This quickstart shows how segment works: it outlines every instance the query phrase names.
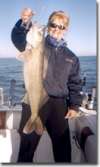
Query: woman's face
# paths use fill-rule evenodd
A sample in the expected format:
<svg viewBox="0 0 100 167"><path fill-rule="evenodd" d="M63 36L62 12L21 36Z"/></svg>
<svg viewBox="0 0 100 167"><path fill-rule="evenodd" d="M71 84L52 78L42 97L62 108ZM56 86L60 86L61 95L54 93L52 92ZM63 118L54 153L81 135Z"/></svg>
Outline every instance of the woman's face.
<svg viewBox="0 0 100 167"><path fill-rule="evenodd" d="M64 24L62 19L55 18L52 22L49 23L48 30L49 35L57 39L59 41L62 37L63 39L63 36L65 32L67 29Z"/></svg>

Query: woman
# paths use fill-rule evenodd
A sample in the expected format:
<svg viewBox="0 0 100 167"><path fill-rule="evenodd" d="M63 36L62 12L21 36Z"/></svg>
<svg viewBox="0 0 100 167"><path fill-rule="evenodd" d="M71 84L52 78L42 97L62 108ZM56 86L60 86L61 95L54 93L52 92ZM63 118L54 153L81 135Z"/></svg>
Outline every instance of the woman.
<svg viewBox="0 0 100 167"><path fill-rule="evenodd" d="M69 21L69 17L65 12L61 11L54 11L50 16L48 20L47 28L48 28L47 32L47 36L45 38L45 46L48 51L48 63L47 72L44 81L43 80L44 87L49 97L48 101L45 103L39 112L40 117L49 134L52 141L54 156L55 162L71 162L71 152L70 135L68 122L67 118L71 118L77 116L78 108L81 104L81 97L80 93L81 87L79 74L80 70L79 60L72 51L68 48L66 43L63 38L64 34L68 29ZM28 135L21 133L21 143L18 162L32 162L34 153L41 136L35 131ZM14 44L20 51L24 51L26 46L26 40L25 40L27 33L27 29L21 27L21 24L19 25L16 24L12 31L12 40ZM30 110L29 106L23 103L23 112L21 128L22 130L26 122L25 118L30 117ZM22 35L25 37L22 39ZM19 43L15 42L19 40ZM22 22L24 21L22 18ZM17 33L17 38L16 36Z"/></svg>

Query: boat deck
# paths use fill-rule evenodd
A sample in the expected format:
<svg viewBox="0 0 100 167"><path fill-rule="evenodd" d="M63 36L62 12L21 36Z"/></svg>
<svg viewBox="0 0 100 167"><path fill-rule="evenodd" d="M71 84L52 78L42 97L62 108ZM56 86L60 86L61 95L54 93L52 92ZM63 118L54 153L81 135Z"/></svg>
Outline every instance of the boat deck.
<svg viewBox="0 0 100 167"><path fill-rule="evenodd" d="M85 109L81 108L80 107L81 113L78 117L71 119L69 119L70 134L72 149L72 163L78 164L83 163L93 163L93 164L97 162L97 116L96 111L91 110L89 111ZM21 106L18 106L10 108L6 106L2 106L1 108L0 106L0 113L5 112L6 119L5 128L1 128L0 131L0 162L3 163L16 163L17 161L18 154L20 145L20 137L18 132L16 131L18 130L21 118L21 110L22 110ZM45 130L41 138L38 146L35 152L33 159L34 163L54 163L54 160L52 146L51 140L47 132ZM84 153L81 148L77 139L77 135L80 136L81 132L84 127L90 127L93 133L93 135L88 137L86 141L85 147L86 152ZM8 149L5 151L6 147Z"/></svg>

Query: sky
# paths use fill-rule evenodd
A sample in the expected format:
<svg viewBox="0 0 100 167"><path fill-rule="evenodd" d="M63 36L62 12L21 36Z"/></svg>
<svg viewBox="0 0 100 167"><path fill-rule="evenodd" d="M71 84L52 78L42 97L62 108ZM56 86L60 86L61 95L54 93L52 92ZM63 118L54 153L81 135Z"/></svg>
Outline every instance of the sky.
<svg viewBox="0 0 100 167"><path fill-rule="evenodd" d="M20 17L21 10L25 7L31 7L36 13L37 14L33 17L33 21L37 21L41 24L46 25L50 14L54 11L57 10L62 10L69 14L70 18L70 23L69 28L65 35L65 39L67 42L68 47L78 56L83 56L96 55L96 10L97 6L96 4L96 0L0 0L0 57L16 57L17 50L14 46L11 40L11 32L14 25Z"/></svg>

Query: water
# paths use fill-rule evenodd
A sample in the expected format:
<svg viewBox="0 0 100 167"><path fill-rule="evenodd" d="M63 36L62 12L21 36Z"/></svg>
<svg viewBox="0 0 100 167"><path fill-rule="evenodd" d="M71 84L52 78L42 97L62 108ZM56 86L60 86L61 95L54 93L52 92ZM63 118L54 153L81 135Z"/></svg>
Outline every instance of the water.
<svg viewBox="0 0 100 167"><path fill-rule="evenodd" d="M88 57L84 56L83 57L79 57L81 70L81 75L83 78L83 75L86 75L86 80L87 78L86 85L86 89L89 91L91 91L91 88L95 86L96 88L97 82L97 77L96 79L97 75L97 71L96 68L97 70L96 65L96 56L86 56Z"/></svg>
<svg viewBox="0 0 100 167"><path fill-rule="evenodd" d="M24 84L22 69L22 67L23 63L19 61L15 58L0 58L0 88L1 86L4 90L4 96L8 96L9 94L10 83L11 79L15 79L16 81L16 95L18 98L22 98L23 94L24 94L24 90L22 85ZM80 61L81 71L81 76L83 77L85 75L87 79L86 82L86 89L89 91L91 91L92 87L95 86L96 86L96 56L82 56L84 57L79 57Z"/></svg>
<svg viewBox="0 0 100 167"><path fill-rule="evenodd" d="M2 87L4 91L4 96L7 96L5 97L9 96L10 82L13 79L17 80L16 81L16 95L18 99L19 97L19 101L23 96L24 92L24 90L22 86L23 82L24 83L23 79L22 66L22 62L19 61L15 58L0 58L0 87Z"/></svg>

